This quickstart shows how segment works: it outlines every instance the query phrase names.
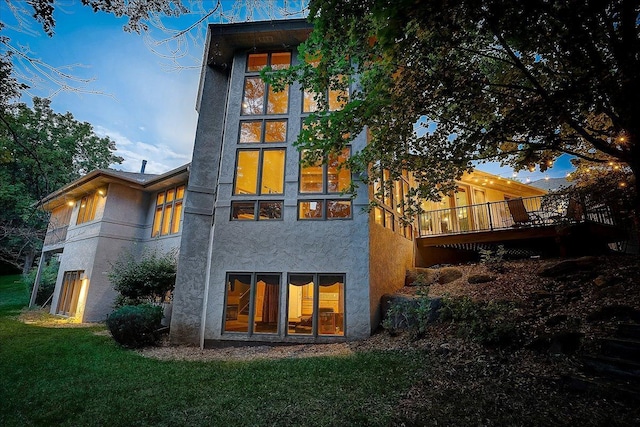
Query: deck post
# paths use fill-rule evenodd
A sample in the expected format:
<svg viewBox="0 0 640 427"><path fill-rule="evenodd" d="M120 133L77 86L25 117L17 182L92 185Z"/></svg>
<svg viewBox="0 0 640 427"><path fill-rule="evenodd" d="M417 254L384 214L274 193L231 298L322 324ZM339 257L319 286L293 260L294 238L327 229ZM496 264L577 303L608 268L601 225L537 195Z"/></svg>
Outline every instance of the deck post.
<svg viewBox="0 0 640 427"><path fill-rule="evenodd" d="M493 227L491 211L491 203L489 202L487 202L487 206L489 223L490 231L493 231Z"/></svg>

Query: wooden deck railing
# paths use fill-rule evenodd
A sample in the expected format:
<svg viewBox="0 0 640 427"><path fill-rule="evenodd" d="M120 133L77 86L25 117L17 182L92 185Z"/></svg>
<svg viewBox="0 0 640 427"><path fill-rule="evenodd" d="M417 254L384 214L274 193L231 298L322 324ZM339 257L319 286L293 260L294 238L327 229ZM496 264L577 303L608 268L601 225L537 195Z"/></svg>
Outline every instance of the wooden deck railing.
<svg viewBox="0 0 640 427"><path fill-rule="evenodd" d="M45 237L44 244L45 246L50 245L56 244L62 242L66 240L68 225L47 230Z"/></svg>
<svg viewBox="0 0 640 427"><path fill-rule="evenodd" d="M552 195L513 199L502 201L456 207L424 212L418 216L419 236L424 237L438 235L457 234L499 230L521 227L533 227L565 224L589 221L610 225L616 224L609 208L603 205L588 208L582 203L566 196Z"/></svg>

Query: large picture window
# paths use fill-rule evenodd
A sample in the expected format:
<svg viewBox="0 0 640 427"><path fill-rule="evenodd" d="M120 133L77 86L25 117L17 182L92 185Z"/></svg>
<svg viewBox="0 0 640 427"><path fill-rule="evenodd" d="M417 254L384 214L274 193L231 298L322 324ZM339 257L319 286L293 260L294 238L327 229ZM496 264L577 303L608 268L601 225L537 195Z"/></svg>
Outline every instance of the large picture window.
<svg viewBox="0 0 640 427"><path fill-rule="evenodd" d="M287 335L344 336L345 332L344 307L344 274L290 274L288 282Z"/></svg>
<svg viewBox="0 0 640 427"><path fill-rule="evenodd" d="M182 185L177 187L158 193L156 197L156 205L152 229L152 237L178 233L180 229L180 222L182 214L185 186Z"/></svg>
<svg viewBox="0 0 640 427"><path fill-rule="evenodd" d="M289 68L291 61L291 52L275 52L271 53L264 53L248 54L246 75L244 82L244 91L241 111L243 115L260 115L285 114L288 112L289 96L289 87L287 86L281 91L277 92L269 85L264 82L258 73L266 66L270 66L274 69L280 69Z"/></svg>
<svg viewBox="0 0 640 427"><path fill-rule="evenodd" d="M227 277L226 290L226 299L224 327L224 332L235 332L247 334L277 334L279 330L280 274L246 273L229 273Z"/></svg>
<svg viewBox="0 0 640 427"><path fill-rule="evenodd" d="M246 150L238 150L234 186L234 195L250 195L283 194L284 192L285 149L266 149Z"/></svg>

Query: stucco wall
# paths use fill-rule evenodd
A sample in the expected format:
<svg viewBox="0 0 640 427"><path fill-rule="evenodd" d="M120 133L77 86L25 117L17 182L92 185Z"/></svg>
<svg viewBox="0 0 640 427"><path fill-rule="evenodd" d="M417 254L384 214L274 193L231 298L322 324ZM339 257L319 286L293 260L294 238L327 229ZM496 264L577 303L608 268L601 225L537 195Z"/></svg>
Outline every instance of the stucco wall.
<svg viewBox="0 0 640 427"><path fill-rule="evenodd" d="M412 267L414 262L414 242L409 240L390 230L371 221L369 228L370 238L370 246L369 250L370 256L370 314L372 331L376 329L381 320L380 303L381 297L386 293L393 293L404 286L406 270Z"/></svg>
<svg viewBox="0 0 640 427"><path fill-rule="evenodd" d="M362 213L362 209L367 203L367 191L361 191L352 206L353 218L345 220L297 221L297 202L300 197L298 193L299 155L293 144L301 126L302 94L299 86L290 87L284 194L268 198L257 196L232 196L235 167L246 54L243 50L235 59L231 72L228 102L226 112L219 103L227 83L218 72L207 67L188 192L189 204L185 216L171 333L173 341L198 344L203 303L206 304L204 339L253 339L282 341L314 339L307 337L286 337L286 279L289 273L345 273L345 335L347 339L367 337L370 333L369 289L368 214ZM281 277L280 310L280 334L271 336L264 334L250 338L245 334L222 333L226 278L228 272L280 273ZM231 200L257 200L284 200L282 220L268 221L230 221ZM211 218L211 198L215 198L215 225L213 229L209 276L206 269ZM195 176L216 171L215 154L222 148L219 182L212 175L195 182ZM361 135L351 144L354 152L366 144L365 136ZM216 128L221 118L225 118L222 134ZM311 199L336 198L340 195L322 196L306 198ZM222 147L217 145L220 135L224 135Z"/></svg>
<svg viewBox="0 0 640 427"><path fill-rule="evenodd" d="M171 341L179 343L199 344L202 313L205 294L206 270L209 248L209 235L213 219L213 208L217 186L219 159L222 142L228 85L228 73L205 66L201 100L188 188L186 194L178 267L171 325Z"/></svg>

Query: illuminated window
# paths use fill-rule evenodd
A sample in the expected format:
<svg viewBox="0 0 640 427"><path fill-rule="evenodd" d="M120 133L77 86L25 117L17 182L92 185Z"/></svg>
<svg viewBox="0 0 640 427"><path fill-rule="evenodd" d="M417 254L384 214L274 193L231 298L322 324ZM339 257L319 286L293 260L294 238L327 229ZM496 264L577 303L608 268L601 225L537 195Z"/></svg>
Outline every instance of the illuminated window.
<svg viewBox="0 0 640 427"><path fill-rule="evenodd" d="M248 143L286 143L287 127L287 120L253 120L251 121L242 121L240 124L240 130L239 143L243 144Z"/></svg>
<svg viewBox="0 0 640 427"><path fill-rule="evenodd" d="M352 200L300 200L298 203L298 219L305 220L344 219L352 219Z"/></svg>
<svg viewBox="0 0 640 427"><path fill-rule="evenodd" d="M291 61L291 52L275 52L273 53L263 53L249 54L247 62L247 74L254 74L245 77L244 84L244 91L242 105L242 115L286 114L288 112L289 90L288 85L281 91L277 92L269 85L265 83L257 73L265 67L269 65L274 69L280 69L289 68Z"/></svg>
<svg viewBox="0 0 640 427"><path fill-rule="evenodd" d="M57 314L73 317L77 311L80 294L82 286L82 282L81 277L84 272L82 269L77 271L67 271L64 273L62 286L58 301Z"/></svg>
<svg viewBox="0 0 640 427"><path fill-rule="evenodd" d="M262 220L277 220L282 219L282 211L283 201L236 201L231 203L231 220Z"/></svg>
<svg viewBox="0 0 640 427"><path fill-rule="evenodd" d="M346 147L338 154L333 154L329 155L324 165L321 160L311 165L305 166L305 156L309 155L307 150L301 152L300 167L300 193L315 193L322 194L341 193L349 189L351 182L351 173L346 164L350 156L350 148Z"/></svg>
<svg viewBox="0 0 640 427"><path fill-rule="evenodd" d="M89 195L82 197L80 203L80 207L78 213L76 224L79 224L94 220L99 199L101 191L104 196L105 192L106 191L101 189Z"/></svg>
<svg viewBox="0 0 640 427"><path fill-rule="evenodd" d="M234 195L251 195L284 194L285 149L257 149L255 150L238 150L234 186Z"/></svg>
<svg viewBox="0 0 640 427"><path fill-rule="evenodd" d="M180 223L183 207L183 203L185 188L186 186L182 185L175 188L169 189L163 192L158 193L156 199L156 204L152 229L152 238L161 235L166 235L178 233L180 229Z"/></svg>
<svg viewBox="0 0 640 427"><path fill-rule="evenodd" d="M224 321L224 332L234 332L248 334L275 334L279 332L280 280L280 274L244 273L230 273L227 275L225 312Z"/></svg>
<svg viewBox="0 0 640 427"><path fill-rule="evenodd" d="M291 274L288 281L287 310L287 334L294 336L302 335L321 336L344 336L345 332L344 309L344 274Z"/></svg>
<svg viewBox="0 0 640 427"><path fill-rule="evenodd" d="M403 219L405 212L405 203L408 199L410 190L408 173L405 170L396 180L392 180L389 170L384 169L379 176L381 175L382 179L378 179L373 182L373 195L378 205L373 211L373 219L375 223L380 225L399 234L408 239L413 239L413 228L412 224L404 224Z"/></svg>
<svg viewBox="0 0 640 427"><path fill-rule="evenodd" d="M337 76L329 89L325 93L320 93L307 90L303 91L303 113L312 113L320 110L321 101L326 101L329 111L341 110L346 104L348 102L349 96L348 90L340 87L347 83L345 82L343 76Z"/></svg>

